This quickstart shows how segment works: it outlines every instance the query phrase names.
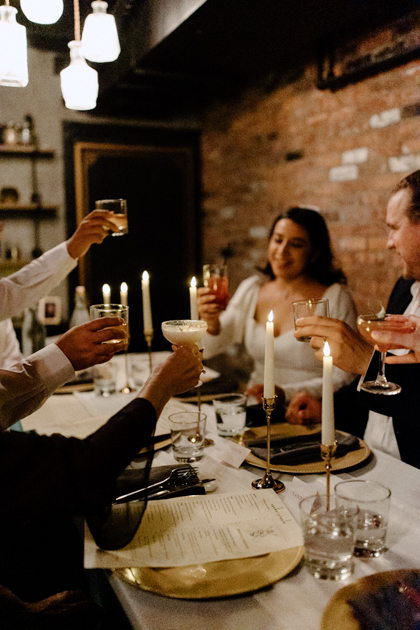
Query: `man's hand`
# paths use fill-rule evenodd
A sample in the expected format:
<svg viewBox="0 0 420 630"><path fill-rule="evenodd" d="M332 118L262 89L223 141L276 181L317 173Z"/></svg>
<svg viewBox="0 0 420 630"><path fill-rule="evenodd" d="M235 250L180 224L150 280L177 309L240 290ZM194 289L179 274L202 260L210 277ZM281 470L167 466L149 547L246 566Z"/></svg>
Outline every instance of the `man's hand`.
<svg viewBox="0 0 420 630"><path fill-rule="evenodd" d="M118 228L109 220L114 214L106 210L95 210L84 217L74 233L67 241L67 249L69 254L72 258L77 259L83 256L89 249L93 243L101 244L110 232L118 232Z"/></svg>
<svg viewBox="0 0 420 630"><path fill-rule="evenodd" d="M322 418L322 406L321 401L315 398L311 395L304 392L297 392L290 402L285 414L285 418L289 424L293 424L306 425L320 423Z"/></svg>
<svg viewBox="0 0 420 630"><path fill-rule="evenodd" d="M252 396L256 399L258 404L262 403L263 399L264 385L262 384L257 384L248 389L244 393L248 396ZM283 389L275 385L275 394L277 397L276 405L283 405L285 400L285 394Z"/></svg>
<svg viewBox="0 0 420 630"><path fill-rule="evenodd" d="M405 316L400 315L387 316L386 320L392 323L396 323L401 325L405 332L381 331L372 331L372 338L384 345L393 348L406 348L412 350L412 352L399 356L395 355L387 356L385 362L391 364L397 364L420 363L420 317L412 315Z"/></svg>
<svg viewBox="0 0 420 630"><path fill-rule="evenodd" d="M116 317L109 317L107 318L100 318L72 328L61 336L57 341L56 344L68 358L76 371L90 367L96 364L107 362L113 357L115 353L126 349L127 344L126 331L122 325L124 319ZM108 344L103 342L108 341L115 339L121 340L120 342Z"/></svg>
<svg viewBox="0 0 420 630"><path fill-rule="evenodd" d="M172 345L174 352L169 358L155 368L144 386L139 393L139 397L145 398L151 402L155 408L158 416L167 402L171 397L189 390L198 384L200 375L203 368L201 353L197 347L192 348L188 346L178 346Z"/></svg>
<svg viewBox="0 0 420 630"><path fill-rule="evenodd" d="M334 365L347 372L358 374L364 374L368 368L371 358L373 349L359 334L343 321L336 319L317 316L298 319L296 323L298 328L293 335L297 338L304 336L311 336L310 346L316 350L315 356L318 360L322 360L324 342L328 340Z"/></svg>

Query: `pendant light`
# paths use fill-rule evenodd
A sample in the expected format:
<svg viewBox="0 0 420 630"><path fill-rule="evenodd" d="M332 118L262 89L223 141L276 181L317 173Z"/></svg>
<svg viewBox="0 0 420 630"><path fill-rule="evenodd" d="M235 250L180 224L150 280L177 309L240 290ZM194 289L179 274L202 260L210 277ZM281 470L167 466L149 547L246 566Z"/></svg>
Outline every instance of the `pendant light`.
<svg viewBox="0 0 420 630"><path fill-rule="evenodd" d="M78 0L74 0L74 17L75 39L68 44L70 51L70 65L60 72L62 93L67 109L83 111L95 108L98 94L98 72L87 65L82 49L82 43L80 39L80 17Z"/></svg>
<svg viewBox="0 0 420 630"><path fill-rule="evenodd" d="M93 12L87 16L85 21L82 35L83 53L86 59L93 62L111 62L116 60L120 53L120 47L114 15L107 14L108 3L102 0L94 0L91 4Z"/></svg>
<svg viewBox="0 0 420 630"><path fill-rule="evenodd" d="M16 17L17 9L8 5L10 0L6 0L6 4L0 7L0 85L14 87L25 87L28 83L27 45L26 36L26 28L22 25L16 22Z"/></svg>
<svg viewBox="0 0 420 630"><path fill-rule="evenodd" d="M20 3L22 11L29 20L35 23L44 24L52 24L57 22L62 15L64 6L63 0L21 0Z"/></svg>

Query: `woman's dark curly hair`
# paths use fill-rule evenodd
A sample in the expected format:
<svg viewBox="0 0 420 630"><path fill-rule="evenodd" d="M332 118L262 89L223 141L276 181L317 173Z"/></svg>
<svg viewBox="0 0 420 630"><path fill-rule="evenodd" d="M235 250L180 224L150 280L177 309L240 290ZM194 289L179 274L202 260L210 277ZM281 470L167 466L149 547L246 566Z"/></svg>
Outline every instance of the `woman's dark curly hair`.
<svg viewBox="0 0 420 630"><path fill-rule="evenodd" d="M311 246L313 251L313 255L306 271L307 275L323 285L329 286L336 282L345 284L347 281L342 269L336 266L331 246L330 238L327 226L325 221L321 214L315 210L303 207L292 207L277 216L272 225L269 235L269 240L271 239L276 225L281 219L289 219L304 228L308 234ZM273 280L275 279L270 263L268 261L265 267L261 271Z"/></svg>

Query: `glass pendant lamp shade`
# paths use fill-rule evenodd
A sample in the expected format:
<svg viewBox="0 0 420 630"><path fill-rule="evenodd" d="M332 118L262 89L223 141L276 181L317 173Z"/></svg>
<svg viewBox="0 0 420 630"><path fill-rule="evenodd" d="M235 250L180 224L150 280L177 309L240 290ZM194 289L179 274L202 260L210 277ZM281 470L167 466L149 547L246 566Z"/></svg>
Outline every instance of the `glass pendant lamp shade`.
<svg viewBox="0 0 420 630"><path fill-rule="evenodd" d="M61 81L61 88L66 107L69 109L83 111L95 108L98 94L98 73L92 68L88 66L82 52L82 42L73 40L69 44L71 61L69 66L60 72Z"/></svg>
<svg viewBox="0 0 420 630"><path fill-rule="evenodd" d="M35 23L44 24L51 24L56 23L63 13L63 6L64 8L63 0L21 0L20 3L22 11L29 20Z"/></svg>
<svg viewBox="0 0 420 630"><path fill-rule="evenodd" d="M19 87L25 87L28 83L27 47L26 34L26 28L16 22L16 17L17 9L8 5L0 6L0 85L4 86Z"/></svg>
<svg viewBox="0 0 420 630"><path fill-rule="evenodd" d="M88 15L85 21L82 35L83 53L86 59L93 62L110 62L114 61L118 58L120 51L120 47L116 25L114 17L106 12L108 3L102 0L94 0L91 4L93 13Z"/></svg>

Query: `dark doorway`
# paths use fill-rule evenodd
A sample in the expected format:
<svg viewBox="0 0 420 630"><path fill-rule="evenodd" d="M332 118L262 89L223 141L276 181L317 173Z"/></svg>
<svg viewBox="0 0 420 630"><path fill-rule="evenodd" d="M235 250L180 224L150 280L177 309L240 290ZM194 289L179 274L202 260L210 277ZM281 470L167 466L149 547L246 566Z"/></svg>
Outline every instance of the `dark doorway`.
<svg viewBox="0 0 420 630"><path fill-rule="evenodd" d="M84 261L79 262L79 273L72 278L70 290L72 300L76 283L85 284L90 303L102 302L101 288L105 282L111 286L111 301L120 302L119 287L123 281L129 286L128 300L130 311L131 351L143 351L147 348L143 333L141 286L141 274L146 269L149 274L154 333L153 350L168 349L168 343L161 334L160 325L163 320L189 317L189 278L198 274L201 264L201 242L199 192L199 138L196 132L173 132L169 130L146 130L65 123L67 212L69 234L83 216L92 210L96 199L127 198L129 233L121 237L108 237L102 245L93 246Z"/></svg>

